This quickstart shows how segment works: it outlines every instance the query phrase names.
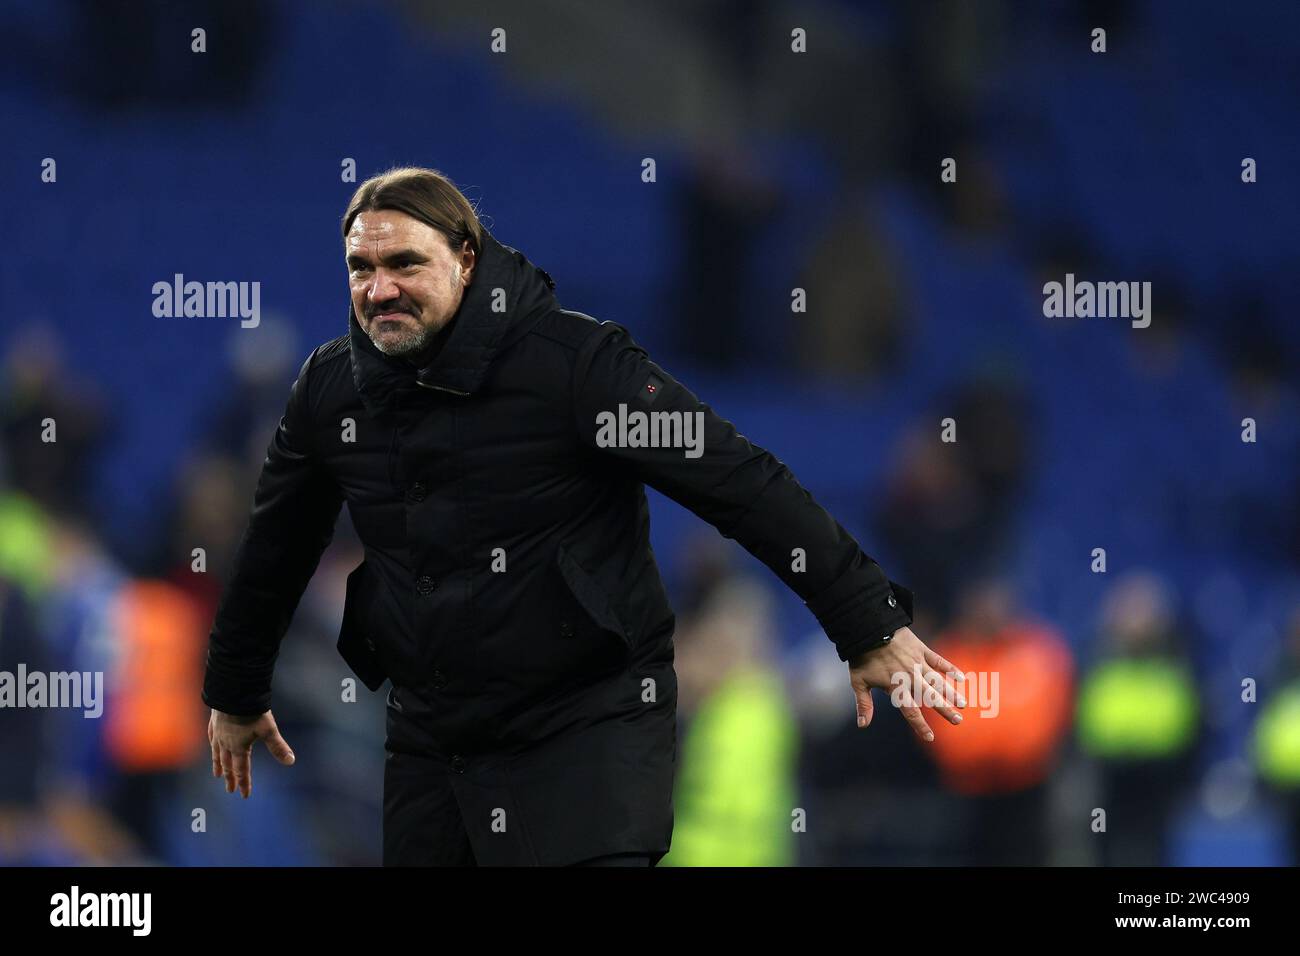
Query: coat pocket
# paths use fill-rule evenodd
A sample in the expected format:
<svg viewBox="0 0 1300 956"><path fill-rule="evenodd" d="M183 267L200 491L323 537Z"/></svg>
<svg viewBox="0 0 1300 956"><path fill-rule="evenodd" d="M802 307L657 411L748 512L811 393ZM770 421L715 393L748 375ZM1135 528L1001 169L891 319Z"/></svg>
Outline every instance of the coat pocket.
<svg viewBox="0 0 1300 956"><path fill-rule="evenodd" d="M631 632L618 612L608 593L584 568L563 543L557 545L556 564L571 594L594 624L600 629L616 636L631 650L633 646Z"/></svg>
<svg viewBox="0 0 1300 956"><path fill-rule="evenodd" d="M342 625L337 644L338 651L353 672L372 691L378 690L388 676L378 652L378 635L374 634L371 623L375 620L372 605L376 583L364 561L348 575Z"/></svg>

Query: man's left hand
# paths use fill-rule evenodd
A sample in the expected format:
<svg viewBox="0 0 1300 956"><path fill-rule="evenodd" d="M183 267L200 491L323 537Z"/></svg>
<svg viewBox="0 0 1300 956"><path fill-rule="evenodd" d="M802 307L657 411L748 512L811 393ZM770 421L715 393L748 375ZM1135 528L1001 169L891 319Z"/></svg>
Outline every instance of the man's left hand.
<svg viewBox="0 0 1300 956"><path fill-rule="evenodd" d="M871 696L871 687L888 689L904 717L923 740L932 741L935 736L922 715L919 697L954 725L961 723L962 717L956 710L966 706L966 699L949 681L949 674L960 678L961 672L954 665L930 649L906 626L896 631L888 644L862 654L849 662L850 681L856 698L859 728L868 726L872 719L874 708Z"/></svg>

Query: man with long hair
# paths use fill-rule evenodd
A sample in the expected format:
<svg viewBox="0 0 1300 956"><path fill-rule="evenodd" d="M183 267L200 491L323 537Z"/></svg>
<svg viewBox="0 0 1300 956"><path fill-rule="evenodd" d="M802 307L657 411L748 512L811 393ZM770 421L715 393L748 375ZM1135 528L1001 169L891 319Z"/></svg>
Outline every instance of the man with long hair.
<svg viewBox="0 0 1300 956"><path fill-rule="evenodd" d="M251 749L260 738L283 764L294 759L271 714L271 678L279 644L346 501L366 557L349 578L338 650L370 690L388 681L383 857L385 864L655 864L670 848L676 739L673 615L650 547L646 483L693 511L758 557L806 602L848 665L861 727L872 720L871 687L888 687L894 674L919 674L950 691L935 709L955 724L962 703L942 674L956 670L911 632L911 594L893 582L774 456L752 444L647 356L622 326L559 307L551 277L489 234L460 190L437 171L404 167L360 185L341 222L351 297L348 333L318 347L304 361L264 462L248 527L212 629L205 684L214 775L225 776L227 791L251 794ZM902 695L902 713L924 739L931 739L915 689Z"/></svg>

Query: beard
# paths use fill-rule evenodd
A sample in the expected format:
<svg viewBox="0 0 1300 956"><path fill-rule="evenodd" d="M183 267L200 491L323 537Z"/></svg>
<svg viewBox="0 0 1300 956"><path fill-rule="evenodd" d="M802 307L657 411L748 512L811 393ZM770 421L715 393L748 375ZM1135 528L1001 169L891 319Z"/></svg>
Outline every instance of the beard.
<svg viewBox="0 0 1300 956"><path fill-rule="evenodd" d="M405 321L383 326L383 339L377 337L381 327L373 320L367 333L375 347L384 354L395 357L405 357L421 352L429 346L438 334L438 330L430 328L422 324L413 325Z"/></svg>

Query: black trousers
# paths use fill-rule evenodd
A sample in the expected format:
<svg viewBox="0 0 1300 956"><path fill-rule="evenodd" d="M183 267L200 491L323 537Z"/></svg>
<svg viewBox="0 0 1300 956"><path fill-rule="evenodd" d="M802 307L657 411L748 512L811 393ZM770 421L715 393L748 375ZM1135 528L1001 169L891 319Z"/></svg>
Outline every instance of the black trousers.
<svg viewBox="0 0 1300 956"><path fill-rule="evenodd" d="M436 762L417 754L387 750L385 764L383 826L383 866L478 866L456 799L445 772ZM619 853L576 862L575 866L651 866L651 855L635 853Z"/></svg>

